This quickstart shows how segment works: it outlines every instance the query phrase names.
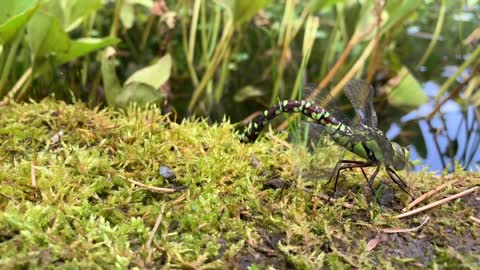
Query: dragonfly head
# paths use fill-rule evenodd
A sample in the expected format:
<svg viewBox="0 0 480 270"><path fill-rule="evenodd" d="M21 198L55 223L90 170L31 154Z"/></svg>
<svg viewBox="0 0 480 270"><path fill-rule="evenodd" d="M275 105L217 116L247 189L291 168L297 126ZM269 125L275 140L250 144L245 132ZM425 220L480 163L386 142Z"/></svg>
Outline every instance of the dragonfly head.
<svg viewBox="0 0 480 270"><path fill-rule="evenodd" d="M410 153L409 152L407 148L403 147L398 144L394 142L392 142L392 146L394 151L394 153L391 166L396 170L401 170L408 166Z"/></svg>

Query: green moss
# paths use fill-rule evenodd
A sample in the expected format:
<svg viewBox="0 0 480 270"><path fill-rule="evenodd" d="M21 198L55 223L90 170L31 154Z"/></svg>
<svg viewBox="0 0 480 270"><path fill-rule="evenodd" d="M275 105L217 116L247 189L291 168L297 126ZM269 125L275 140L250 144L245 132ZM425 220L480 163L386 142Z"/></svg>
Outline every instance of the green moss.
<svg viewBox="0 0 480 270"><path fill-rule="evenodd" d="M421 221L420 217L399 220L394 217L402 206L408 203L408 197L385 181L387 189L381 193L395 195L390 206L370 206L371 199L361 174L348 173L339 186L340 199L334 204L329 205L304 189L325 193L322 186L329 171L338 159L338 147L324 147L310 154L303 148L286 148L280 140L264 139L254 144L242 144L237 141L228 122L210 125L204 120L184 121L180 124L171 122L157 110L141 111L134 108L125 113L88 109L81 104L71 105L48 100L36 104L12 105L0 108L0 268L92 268L173 267L193 269L200 268L241 268L262 269L269 265L277 269L296 268L307 269L326 268L396 268L425 267L454 268L460 266L473 269L479 266L479 225L469 221L471 215L478 217L478 193L428 211L431 221L418 233L384 235L375 250L369 252L365 246L381 227L407 228L417 226ZM440 184L430 173L403 174L418 195ZM454 193L479 183L478 174L459 172L454 175L462 180L445 192ZM157 193L132 184L129 179L152 186L178 189L176 193ZM290 182L290 188L264 189L265 184L272 178L280 178ZM163 207L162 220L149 251L145 245ZM170 167L176 173L176 179L167 180L157 174L160 165ZM347 201L353 204L353 209L341 207ZM37 185L32 186L32 165ZM258 167L252 165L254 159L258 161Z"/></svg>

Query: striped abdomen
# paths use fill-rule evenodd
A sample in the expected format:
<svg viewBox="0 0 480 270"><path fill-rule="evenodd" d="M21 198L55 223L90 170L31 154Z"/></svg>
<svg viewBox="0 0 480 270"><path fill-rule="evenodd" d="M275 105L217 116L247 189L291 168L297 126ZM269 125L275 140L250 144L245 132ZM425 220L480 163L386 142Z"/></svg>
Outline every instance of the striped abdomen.
<svg viewBox="0 0 480 270"><path fill-rule="evenodd" d="M350 128L335 118L326 110L310 102L303 100L294 100L292 101L284 100L266 110L249 123L244 133L240 138L244 142L254 142L257 138L262 130L268 122L284 112L287 113L301 113L310 118L319 124L325 126L327 133L332 136L335 141L336 134L343 136L351 134Z"/></svg>

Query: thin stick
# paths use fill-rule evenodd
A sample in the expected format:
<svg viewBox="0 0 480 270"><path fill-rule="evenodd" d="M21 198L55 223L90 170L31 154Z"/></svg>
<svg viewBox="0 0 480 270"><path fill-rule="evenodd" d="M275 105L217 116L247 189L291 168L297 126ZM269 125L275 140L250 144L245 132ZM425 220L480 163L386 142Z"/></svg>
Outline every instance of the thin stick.
<svg viewBox="0 0 480 270"><path fill-rule="evenodd" d="M396 216L396 218L401 218L416 214L437 206L450 201L466 195L471 193L475 191L480 187L476 186L457 194L451 196L441 200L434 202L422 207L413 210Z"/></svg>
<svg viewBox="0 0 480 270"><path fill-rule="evenodd" d="M146 244L146 248L148 252L147 261L148 263L151 259L152 251L151 246L152 242L162 220L164 211L165 209L165 204L163 204L159 214L157 218L153 228L149 236L149 238Z"/></svg>
<svg viewBox="0 0 480 270"><path fill-rule="evenodd" d="M35 165L32 159L31 164L31 174L32 186L35 187L37 186L36 177Z"/></svg>
<svg viewBox="0 0 480 270"><path fill-rule="evenodd" d="M19 204L21 203L14 198L8 195L1 192L0 191L0 195L1 195L13 201L17 204Z"/></svg>
<svg viewBox="0 0 480 270"><path fill-rule="evenodd" d="M409 204L409 205L401 210L402 213L406 212L414 206L418 204L428 198L437 193L445 188L450 185L452 185L458 181L460 179L454 179L435 188L422 195Z"/></svg>
<svg viewBox="0 0 480 270"><path fill-rule="evenodd" d="M400 233L413 232L417 231L423 227L429 220L430 218L427 216L422 223L418 226L413 228L407 229L381 229L382 232L387 233Z"/></svg>
<svg viewBox="0 0 480 270"><path fill-rule="evenodd" d="M480 224L480 219L477 218L473 216L470 216L469 219L470 219L478 224Z"/></svg>
<svg viewBox="0 0 480 270"><path fill-rule="evenodd" d="M163 188L146 185L140 182L130 179L125 179L128 181L138 186L140 186L148 189L155 192L164 193L171 193L176 191L175 189L167 188Z"/></svg>

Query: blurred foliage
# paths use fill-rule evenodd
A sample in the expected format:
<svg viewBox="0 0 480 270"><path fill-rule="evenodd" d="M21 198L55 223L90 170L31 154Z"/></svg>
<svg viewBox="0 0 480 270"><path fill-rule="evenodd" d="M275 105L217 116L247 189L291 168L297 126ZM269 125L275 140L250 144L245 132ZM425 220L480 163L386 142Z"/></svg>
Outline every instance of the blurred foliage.
<svg viewBox="0 0 480 270"><path fill-rule="evenodd" d="M433 81L442 86L434 100L439 99L466 76L478 77L479 41L480 29L478 0L459 1L403 0L377 1L329 0L242 1L238 0L114 0L47 0L43 1L19 0L0 2L0 96L5 104L9 100L39 99L52 94L65 101L82 100L93 106L104 103L122 108L132 101L159 104L167 111L174 110L182 117L193 113L217 120L226 114L236 121L283 98L298 98L302 84L313 82L318 84L315 95L323 89L329 89L332 96L338 95L349 80L356 78L365 78L377 88L376 108L394 108L389 116L380 119L380 126L396 121L407 112L427 102L422 86L422 82ZM455 73L448 78L443 79L444 67L455 67ZM470 88L474 105L479 103L478 87ZM103 49L113 45L116 51L105 60ZM134 73L141 78L141 83L129 79ZM168 56L169 61L158 61ZM143 69L142 76L135 73Z"/></svg>

